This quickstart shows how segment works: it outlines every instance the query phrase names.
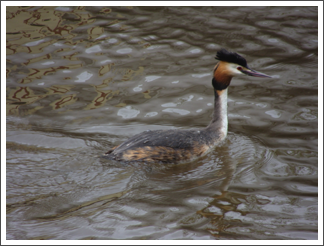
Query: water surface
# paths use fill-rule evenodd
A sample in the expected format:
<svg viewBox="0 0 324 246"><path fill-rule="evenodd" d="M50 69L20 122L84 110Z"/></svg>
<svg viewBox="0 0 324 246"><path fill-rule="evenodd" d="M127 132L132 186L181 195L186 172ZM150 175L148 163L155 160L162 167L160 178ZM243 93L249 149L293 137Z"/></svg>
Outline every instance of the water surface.
<svg viewBox="0 0 324 246"><path fill-rule="evenodd" d="M7 239L200 239L204 240L225 239L318 239L318 7L7 7L6 124L6 169ZM216 62L214 55L222 47L237 52L246 58L250 67L274 77L270 79L246 77L232 80L228 98L229 128L228 138L212 152L195 161L178 165L122 164L99 158L101 154L135 134L145 130L202 128L209 124L213 110L212 70Z"/></svg>

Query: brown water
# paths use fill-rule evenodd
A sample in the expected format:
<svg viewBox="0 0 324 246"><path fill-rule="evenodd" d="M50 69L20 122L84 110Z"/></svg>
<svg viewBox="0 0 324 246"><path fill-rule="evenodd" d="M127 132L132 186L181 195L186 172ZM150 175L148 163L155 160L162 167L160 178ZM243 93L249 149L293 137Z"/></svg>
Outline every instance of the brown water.
<svg viewBox="0 0 324 246"><path fill-rule="evenodd" d="M6 156L7 239L291 239L318 239L318 7L7 7L7 63L6 100L7 105L6 130L7 135ZM245 77L233 80L229 90L228 108L229 118L229 131L227 139L208 155L196 161L177 165L152 165L138 164L128 165L99 158L101 154L135 134L148 129L188 129L194 127L205 127L210 121L213 109L212 70L216 62L213 57L221 47L237 52L245 57L252 68L274 77L270 79Z"/></svg>

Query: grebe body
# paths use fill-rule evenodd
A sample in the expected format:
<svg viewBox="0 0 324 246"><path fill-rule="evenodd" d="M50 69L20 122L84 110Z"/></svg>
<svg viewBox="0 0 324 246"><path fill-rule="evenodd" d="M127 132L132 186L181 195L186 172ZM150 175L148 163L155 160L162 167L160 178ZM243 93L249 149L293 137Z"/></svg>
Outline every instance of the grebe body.
<svg viewBox="0 0 324 246"><path fill-rule="evenodd" d="M265 74L257 72L249 68L245 59L241 56L235 53L223 49L218 51L215 59L220 60L214 68L213 73L212 85L214 89L214 112L213 117L210 123L206 128L196 130L159 130L143 132L132 137L121 144L113 148L103 155L106 158L119 161L164 162L165 163L176 163L182 161L187 161L202 156L215 147L220 142L226 138L228 122L227 121L227 89L230 84L232 78L237 76L244 75L259 77L271 77Z"/></svg>

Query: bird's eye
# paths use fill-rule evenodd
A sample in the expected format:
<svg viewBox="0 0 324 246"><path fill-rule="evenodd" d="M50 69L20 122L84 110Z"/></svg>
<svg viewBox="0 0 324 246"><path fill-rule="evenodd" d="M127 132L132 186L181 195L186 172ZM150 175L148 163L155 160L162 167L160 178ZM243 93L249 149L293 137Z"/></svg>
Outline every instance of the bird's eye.
<svg viewBox="0 0 324 246"><path fill-rule="evenodd" d="M237 70L241 71L242 69L242 67L237 67Z"/></svg>

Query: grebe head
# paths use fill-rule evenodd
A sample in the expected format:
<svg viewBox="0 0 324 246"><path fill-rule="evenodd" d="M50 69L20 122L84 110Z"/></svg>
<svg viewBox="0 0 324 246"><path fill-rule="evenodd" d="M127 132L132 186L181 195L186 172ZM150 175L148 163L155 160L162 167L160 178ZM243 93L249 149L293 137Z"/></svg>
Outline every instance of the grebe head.
<svg viewBox="0 0 324 246"><path fill-rule="evenodd" d="M217 52L215 59L221 61L214 67L214 72L213 85L216 90L221 90L226 89L229 85L232 78L237 76L246 75L257 77L271 78L271 76L261 73L251 69L247 64L245 58L236 53L228 51L224 49Z"/></svg>
<svg viewBox="0 0 324 246"><path fill-rule="evenodd" d="M221 63L226 63L223 67L229 75L233 76L231 77L242 75L246 75L258 77L266 77L271 78L271 76L261 73L251 69L247 64L246 59L238 54L233 52L230 52L224 49L221 49L221 50L217 52L215 59L220 60Z"/></svg>

